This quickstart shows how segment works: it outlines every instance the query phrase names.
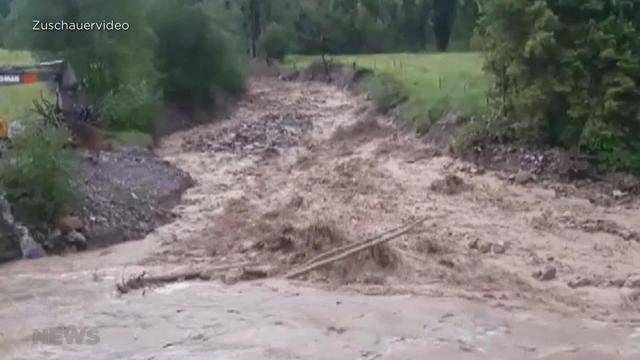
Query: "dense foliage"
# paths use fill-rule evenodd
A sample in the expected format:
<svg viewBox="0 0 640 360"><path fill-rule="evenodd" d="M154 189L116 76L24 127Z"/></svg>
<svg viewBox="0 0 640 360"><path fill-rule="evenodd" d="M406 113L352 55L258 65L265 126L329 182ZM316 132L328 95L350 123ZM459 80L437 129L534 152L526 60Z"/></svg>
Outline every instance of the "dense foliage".
<svg viewBox="0 0 640 360"><path fill-rule="evenodd" d="M242 28L249 41L250 54L257 55L256 45L263 36L267 35L266 29L276 23L287 29L292 35L293 51L301 53L312 54L323 52L336 54L345 53L372 53L428 50L433 49L446 50L450 41L455 44L458 50L468 50L478 14L478 6L476 0L264 0L246 0L234 1L216 0L223 1L228 5L226 11L241 18Z"/></svg>
<svg viewBox="0 0 640 360"><path fill-rule="evenodd" d="M286 54L290 51L291 45L291 38L292 34L283 26L277 23L273 23L266 27L264 34L261 37L261 48L267 59L272 59L283 60Z"/></svg>
<svg viewBox="0 0 640 360"><path fill-rule="evenodd" d="M198 1L150 0L138 1L120 0L106 1L62 0L53 2L48 0L11 1L10 11L1 26L11 30L1 33L7 47L38 52L52 58L64 58L71 62L82 81L82 91L88 103L96 104L105 126L115 130L139 130L150 131L158 117L162 93L168 102L191 103L195 105L209 105L213 92L219 89L232 92L242 91L244 78L237 49L226 35L231 29L229 22L220 21L220 8L209 4L216 1ZM50 21L64 20L68 23L114 21L131 25L127 31L32 31L33 20Z"/></svg>
<svg viewBox="0 0 640 360"><path fill-rule="evenodd" d="M11 148L0 160L0 189L6 193L7 200L11 202L18 218L37 224L55 221L59 215L66 211L70 211L78 199L75 184L71 183L75 169L75 153L66 147L70 135L65 127L54 124L37 119L27 126L25 132L14 141Z"/></svg>
<svg viewBox="0 0 640 360"><path fill-rule="evenodd" d="M81 81L80 93L86 102L95 105L104 128L124 134L114 133L114 138L123 140L145 139L134 131L152 134L162 120L160 113L163 97L166 102L199 106L210 105L215 91L237 92L242 90L244 77L241 69L242 61L237 56L238 50L229 39L239 39L242 35L231 34L234 25L219 18L220 9L214 5L200 1L148 0L141 1L119 0L23 0L11 2L4 0L0 4L0 35L4 47L26 50L44 58L63 58L71 63ZM69 181L74 178L74 152L68 148L70 135L64 126L45 121L40 116L32 121L22 120L26 130L24 135L12 140L8 153L3 154L0 164L0 188L4 190L18 217L30 223L52 223L64 212L69 210L78 194L75 185ZM32 31L33 20L48 21L64 21L68 23L114 21L131 25L127 31Z"/></svg>
<svg viewBox="0 0 640 360"><path fill-rule="evenodd" d="M231 49L222 32L215 28L211 17L199 7L189 5L173 0L155 2L156 6L151 9L152 27L157 37L157 43L154 55L157 68L161 75L160 84L166 99L173 102L184 103L191 103L197 105L209 105L216 90L222 90L234 93L240 92L243 87L243 78L238 58Z"/></svg>
<svg viewBox="0 0 640 360"><path fill-rule="evenodd" d="M8 46L19 49L43 51L69 60L82 77L85 93L95 100L128 82L145 80L150 81L156 76L152 62L152 53L153 35L149 30L144 13L136 2L125 0L100 1L64 0L59 1L37 0L12 1L12 8L7 20L6 29L10 30L4 36ZM32 31L33 20L56 22L63 20L70 23L90 21L100 22L106 19L133 24L128 31Z"/></svg>
<svg viewBox="0 0 640 360"><path fill-rule="evenodd" d="M480 29L487 59L486 68L495 78L494 99L501 119L509 119L510 127L516 137L536 140L567 147L577 147L597 155L614 167L640 169L640 3L632 0L551 0L539 1L517 0L487 0L484 5Z"/></svg>

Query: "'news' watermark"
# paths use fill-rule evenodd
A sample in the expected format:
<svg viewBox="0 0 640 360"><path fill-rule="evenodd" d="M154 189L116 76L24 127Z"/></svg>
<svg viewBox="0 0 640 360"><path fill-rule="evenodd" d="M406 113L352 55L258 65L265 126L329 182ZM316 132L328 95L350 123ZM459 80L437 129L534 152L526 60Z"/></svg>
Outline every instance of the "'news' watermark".
<svg viewBox="0 0 640 360"><path fill-rule="evenodd" d="M105 20L98 22L77 22L73 21L71 22L63 20L55 21L45 21L34 19L32 30L34 31L63 32L70 32L75 31L79 32L86 31L128 31L131 25L127 22L119 22L112 20L109 21Z"/></svg>
<svg viewBox="0 0 640 360"><path fill-rule="evenodd" d="M62 327L58 327L34 330L32 337L32 341L33 345L96 345L100 343L100 338L98 328L86 327L64 326Z"/></svg>

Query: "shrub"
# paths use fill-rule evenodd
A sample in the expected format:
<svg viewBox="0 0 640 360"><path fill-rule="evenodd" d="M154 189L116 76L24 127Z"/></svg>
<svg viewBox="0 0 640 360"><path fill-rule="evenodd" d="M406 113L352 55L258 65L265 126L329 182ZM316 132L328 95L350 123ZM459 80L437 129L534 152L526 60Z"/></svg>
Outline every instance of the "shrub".
<svg viewBox="0 0 640 360"><path fill-rule="evenodd" d="M534 2L526 0L491 0L484 3L480 29L486 56L486 68L494 77L493 99L500 117L506 117L519 124L518 138L530 137L534 140L566 147L579 147L598 156L615 166L634 163L632 159L610 163L613 159L640 151L637 145L640 141L640 2L625 0L547 0Z"/></svg>
<svg viewBox="0 0 640 360"><path fill-rule="evenodd" d="M216 29L211 18L198 7L173 0L162 0L154 8L152 16L152 25L157 38L155 53L156 66L160 73L160 82L165 98L171 102L180 103L190 103L196 105L209 105L213 100L213 94L219 90L235 93L242 91L244 78L238 57L228 45L224 34Z"/></svg>
<svg viewBox="0 0 640 360"><path fill-rule="evenodd" d="M131 80L153 82L156 76L152 60L153 35L150 29L144 9L139 2L127 0L93 1L72 0L22 0L12 2L11 11L6 20L4 37L7 46L18 49L27 49L31 51L43 51L69 61L82 81L84 94L89 95L91 101L96 101L109 92L118 88ZM63 20L70 23L81 22L98 22L107 19L130 24L130 29L126 31L32 31L33 19L52 21Z"/></svg>
<svg viewBox="0 0 640 360"><path fill-rule="evenodd" d="M126 84L108 93L102 101L100 108L101 118L106 128L118 131L135 130L153 134L158 126L160 105L160 96L147 84L143 82L141 83L132 83Z"/></svg>
<svg viewBox="0 0 640 360"><path fill-rule="evenodd" d="M274 59L282 61L287 53L290 49L292 36L285 27L277 23L271 23L266 29L262 35L260 41L260 46L267 59Z"/></svg>
<svg viewBox="0 0 640 360"><path fill-rule="evenodd" d="M65 147L70 137L68 130L62 126L57 127L40 121L33 120L28 122L24 133L12 141L10 149L0 160L0 186L6 194L8 200L13 206L17 217L32 223L50 223L54 221L64 212L72 209L78 199L77 190L72 182L76 163L74 153Z"/></svg>
<svg viewBox="0 0 640 360"><path fill-rule="evenodd" d="M385 74L379 74L366 78L364 81L364 88L367 92L376 106L377 110L384 112L388 111L405 101L407 97L406 93L403 88L401 83L392 76Z"/></svg>

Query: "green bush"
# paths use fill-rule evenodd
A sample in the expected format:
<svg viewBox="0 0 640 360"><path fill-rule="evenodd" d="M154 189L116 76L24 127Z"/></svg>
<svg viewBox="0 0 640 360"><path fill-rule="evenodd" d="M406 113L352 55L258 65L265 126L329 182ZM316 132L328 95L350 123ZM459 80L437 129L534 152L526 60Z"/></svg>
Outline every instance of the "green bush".
<svg viewBox="0 0 640 360"><path fill-rule="evenodd" d="M277 23L271 23L266 29L262 35L260 41L260 46L263 52L268 59L274 59L282 61L291 47L292 34L289 33L285 27Z"/></svg>
<svg viewBox="0 0 640 360"><path fill-rule="evenodd" d="M363 82L364 89L369 95L371 99L375 104L378 111L385 112L390 110L407 99L407 95L401 83L391 75L385 74L378 74L365 78L364 83Z"/></svg>
<svg viewBox="0 0 640 360"><path fill-rule="evenodd" d="M156 66L160 73L160 82L165 98L173 103L190 103L196 105L210 105L213 100L215 92L220 90L233 93L237 93L243 90L244 75L240 66L241 62L237 55L228 44L224 34L216 29L211 18L198 7L173 0L157 1L152 14L152 25L157 38L155 53Z"/></svg>
<svg viewBox="0 0 640 360"><path fill-rule="evenodd" d="M486 56L486 68L494 77L493 98L498 117L506 117L517 123L515 137L567 147L577 147L594 154L615 167L631 165L636 161L631 158L618 160L639 152L640 138L640 2L627 0L542 0L533 2L528 0L490 0L485 2L479 30L482 37Z"/></svg>
<svg viewBox="0 0 640 360"><path fill-rule="evenodd" d="M157 128L160 115L160 96L147 84L143 82L126 84L108 93L104 98L100 106L100 112L102 120L107 129L116 131L135 130L153 134Z"/></svg>
<svg viewBox="0 0 640 360"><path fill-rule="evenodd" d="M6 20L4 37L6 45L11 48L45 52L51 56L68 60L82 81L83 93L87 94L91 101L97 101L108 93L133 80L151 82L155 81L156 76L152 61L153 37L144 8L139 2L127 0L93 1L75 0L22 0L12 2L11 11ZM106 19L130 24L130 29L126 31L32 31L33 19L52 21L65 21L69 23L82 22L100 22Z"/></svg>
<svg viewBox="0 0 640 360"><path fill-rule="evenodd" d="M30 223L52 223L64 212L72 210L79 199L75 184L71 183L76 171L76 159L73 151L66 147L70 137L68 130L64 126L57 127L52 125L48 125L41 121L28 121L24 134L13 140L8 152L0 159L0 188L6 193L7 199L13 206L17 217Z"/></svg>

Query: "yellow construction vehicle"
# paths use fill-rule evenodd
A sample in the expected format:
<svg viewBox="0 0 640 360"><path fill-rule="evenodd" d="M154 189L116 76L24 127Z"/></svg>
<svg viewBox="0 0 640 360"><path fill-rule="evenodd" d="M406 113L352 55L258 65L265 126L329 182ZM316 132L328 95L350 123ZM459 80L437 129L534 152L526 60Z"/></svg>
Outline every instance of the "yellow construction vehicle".
<svg viewBox="0 0 640 360"><path fill-rule="evenodd" d="M25 66L0 66L0 86L17 86L42 82L55 83L56 101L55 107L74 134L80 137L85 137L96 129L92 124L95 120L94 112L90 106L86 106L79 101L78 94L79 83L71 66L65 60L60 60ZM0 140L6 140L12 135L9 126L9 120L0 116Z"/></svg>
<svg viewBox="0 0 640 360"><path fill-rule="evenodd" d="M4 140L7 139L8 135L8 129L9 123L8 125L8 120L3 118L4 117L0 116L0 140Z"/></svg>

